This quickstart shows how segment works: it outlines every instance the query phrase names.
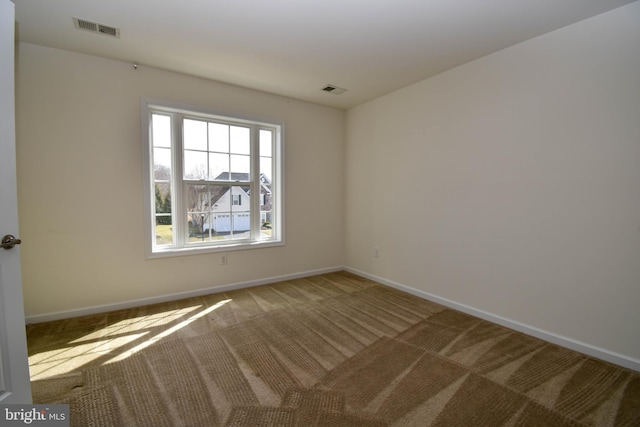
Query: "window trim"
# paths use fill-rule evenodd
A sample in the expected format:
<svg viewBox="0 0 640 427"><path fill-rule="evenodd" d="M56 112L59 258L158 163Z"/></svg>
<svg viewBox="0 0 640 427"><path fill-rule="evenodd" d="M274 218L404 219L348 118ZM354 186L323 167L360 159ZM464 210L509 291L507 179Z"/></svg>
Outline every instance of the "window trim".
<svg viewBox="0 0 640 427"><path fill-rule="evenodd" d="M285 246L285 225L284 152L284 122L276 120L240 115L166 101L147 98L142 98L142 126L144 205L145 251L147 259L192 255L281 246ZM153 145L150 140L152 123L151 115L157 112L196 117L200 119L206 118L214 120L253 126L257 129L261 126L274 128L276 141L273 147L272 157L273 161L273 193L277 196L272 201L275 214L273 218L275 237L268 240L254 240L253 236L248 239L229 241L223 244L213 244L186 246L179 242L174 242L174 246L162 247L154 245L156 231L154 214L155 209L154 172L151 162L153 155ZM175 187L179 185L184 187L189 180L172 178L170 183L172 188L172 210L179 209L184 189L177 192ZM172 149L172 161L174 165L182 161L182 153L177 152L181 150ZM172 147L176 138L180 136L182 125L172 127ZM260 198L250 198L252 208L260 212ZM261 214L253 215L252 230L261 223ZM259 156L251 155L252 171L256 170L253 165L254 161L259 163Z"/></svg>

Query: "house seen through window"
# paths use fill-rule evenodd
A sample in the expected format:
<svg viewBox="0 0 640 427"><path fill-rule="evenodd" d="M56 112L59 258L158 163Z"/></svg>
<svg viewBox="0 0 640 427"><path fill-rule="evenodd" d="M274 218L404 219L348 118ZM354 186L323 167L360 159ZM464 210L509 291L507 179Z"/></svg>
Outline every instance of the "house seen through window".
<svg viewBox="0 0 640 427"><path fill-rule="evenodd" d="M281 146L282 130L280 124L258 122L167 107L145 104L148 134L146 163L148 167L147 186L149 192L148 219L150 255L219 250L224 250L282 243L281 209L282 203L282 171Z"/></svg>

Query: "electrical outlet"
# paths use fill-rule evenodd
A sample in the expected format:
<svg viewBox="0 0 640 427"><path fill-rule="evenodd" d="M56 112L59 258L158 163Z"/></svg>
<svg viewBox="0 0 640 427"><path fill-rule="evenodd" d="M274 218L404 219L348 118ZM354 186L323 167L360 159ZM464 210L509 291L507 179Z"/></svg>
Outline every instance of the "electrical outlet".
<svg viewBox="0 0 640 427"><path fill-rule="evenodd" d="M379 258L380 254L379 248L378 247L374 247L373 252L374 259L375 258Z"/></svg>
<svg viewBox="0 0 640 427"><path fill-rule="evenodd" d="M227 265L228 263L228 256L225 252L224 254L221 254L220 259L220 265Z"/></svg>

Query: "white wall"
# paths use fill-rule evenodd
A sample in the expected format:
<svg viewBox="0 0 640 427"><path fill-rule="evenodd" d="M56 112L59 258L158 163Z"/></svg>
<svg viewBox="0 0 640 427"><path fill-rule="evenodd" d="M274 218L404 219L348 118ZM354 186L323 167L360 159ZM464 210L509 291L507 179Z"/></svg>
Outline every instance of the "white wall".
<svg viewBox="0 0 640 427"><path fill-rule="evenodd" d="M141 66L136 71L131 64L32 45L19 43L17 63L17 141L21 248L26 316L30 318L61 311L74 310L281 276L334 268L342 266L344 111ZM156 98L251 117L285 121L286 179L286 247L229 252L227 266L219 266L219 254L145 260L144 238L141 112L141 97Z"/></svg>
<svg viewBox="0 0 640 427"><path fill-rule="evenodd" d="M345 256L347 267L517 323L622 356L640 366L640 161L640 2L635 3L531 40L464 65L348 111L347 120ZM378 245L380 258L373 258L373 247Z"/></svg>

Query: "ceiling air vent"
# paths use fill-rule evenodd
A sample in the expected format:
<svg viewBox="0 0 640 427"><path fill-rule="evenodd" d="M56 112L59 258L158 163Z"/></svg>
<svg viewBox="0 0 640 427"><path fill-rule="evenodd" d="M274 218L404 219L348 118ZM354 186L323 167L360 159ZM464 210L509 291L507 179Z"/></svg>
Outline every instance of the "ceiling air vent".
<svg viewBox="0 0 640 427"><path fill-rule="evenodd" d="M326 85L322 90L326 92L328 92L337 95L344 93L347 90L333 85Z"/></svg>
<svg viewBox="0 0 640 427"><path fill-rule="evenodd" d="M75 17L73 17L73 20L75 28L78 29L87 31L112 37L119 38L120 36L120 29L110 26L105 25L90 21Z"/></svg>

